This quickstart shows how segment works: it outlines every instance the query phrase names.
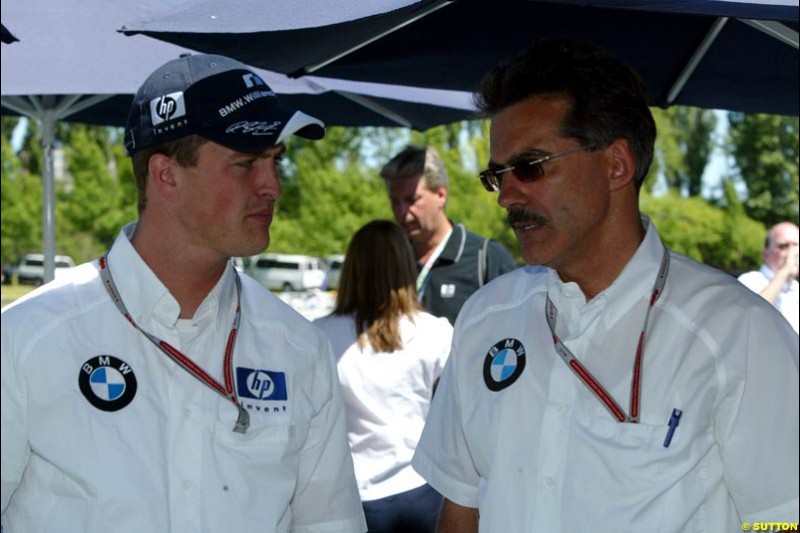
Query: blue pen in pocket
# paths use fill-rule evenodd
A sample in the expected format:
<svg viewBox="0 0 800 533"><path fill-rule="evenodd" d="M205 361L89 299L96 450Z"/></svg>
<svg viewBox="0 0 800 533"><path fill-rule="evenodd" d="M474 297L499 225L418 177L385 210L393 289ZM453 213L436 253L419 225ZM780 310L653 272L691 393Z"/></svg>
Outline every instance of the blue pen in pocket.
<svg viewBox="0 0 800 533"><path fill-rule="evenodd" d="M672 440L675 431L680 421L682 415L682 411L678 409L673 409L672 414L668 423L668 429L663 445L665 448L669 446Z"/></svg>

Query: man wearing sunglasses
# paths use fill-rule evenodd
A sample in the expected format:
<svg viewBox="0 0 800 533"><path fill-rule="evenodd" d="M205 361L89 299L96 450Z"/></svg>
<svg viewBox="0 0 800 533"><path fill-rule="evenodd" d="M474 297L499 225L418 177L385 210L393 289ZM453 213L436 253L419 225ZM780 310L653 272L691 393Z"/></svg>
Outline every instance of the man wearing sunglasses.
<svg viewBox="0 0 800 533"><path fill-rule="evenodd" d="M452 350L412 465L445 498L438 532L702 531L723 533L743 529L743 523L798 522L798 337L773 307L726 274L666 249L653 222L639 212L638 194L652 159L656 131L643 83L630 68L593 44L558 39L539 43L522 55L493 69L482 81L477 101L491 121L491 161L479 177L488 190L496 191L530 267L506 274L476 293L464 306L455 326Z"/></svg>
<svg viewBox="0 0 800 533"><path fill-rule="evenodd" d="M434 147L407 146L383 167L380 175L385 179L393 213L398 224L404 229L412 244L418 264L417 292L421 303L433 315L447 318L453 325L461 308L471 294L496 277L517 268L514 258L500 243L467 230L464 225L449 220L445 212L449 192L447 170Z"/></svg>
<svg viewBox="0 0 800 533"><path fill-rule="evenodd" d="M797 333L799 326L798 308L800 304L800 292L798 288L798 226L790 222L782 222L772 227L768 233L762 255L764 261L759 270L745 273L740 276L738 280L750 289L759 294L777 308L789 322Z"/></svg>

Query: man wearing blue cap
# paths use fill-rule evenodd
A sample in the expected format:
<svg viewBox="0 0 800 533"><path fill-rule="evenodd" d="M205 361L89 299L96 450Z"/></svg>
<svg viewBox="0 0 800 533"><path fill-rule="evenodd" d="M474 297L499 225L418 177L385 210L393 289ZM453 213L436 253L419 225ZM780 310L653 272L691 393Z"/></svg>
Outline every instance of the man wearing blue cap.
<svg viewBox="0 0 800 533"><path fill-rule="evenodd" d="M229 258L260 253L269 245L269 230L281 191L277 163L284 151L283 141L291 134L318 140L325 132L319 120L283 106L262 79L245 65L221 56L193 55L168 62L149 77L135 96L125 130L125 146L132 158L139 196L139 220L124 227L110 250L101 259L75 268L68 279L49 284L2 311L2 526L8 531L219 531L363 532L365 528L346 436L344 415L331 348L313 326L251 279L237 274Z"/></svg>

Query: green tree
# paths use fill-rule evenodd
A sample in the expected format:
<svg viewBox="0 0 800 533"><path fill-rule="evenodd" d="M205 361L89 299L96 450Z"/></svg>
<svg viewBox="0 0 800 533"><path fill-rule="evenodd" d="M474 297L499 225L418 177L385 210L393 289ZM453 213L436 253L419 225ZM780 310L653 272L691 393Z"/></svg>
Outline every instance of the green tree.
<svg viewBox="0 0 800 533"><path fill-rule="evenodd" d="M730 126L727 150L734 158L738 172L738 176L747 187L747 196L743 206L749 216L769 226L781 221L792 221L798 224L798 145L800 141L798 130L798 118L772 115L729 113L728 117Z"/></svg>
<svg viewBox="0 0 800 533"><path fill-rule="evenodd" d="M676 106L666 110L651 108L657 128L657 136L653 163L645 180L643 188L651 194L660 174L664 176L667 187L689 196L699 196L702 190L702 177L716 143L714 133L717 123L717 118L713 111L683 106Z"/></svg>
<svg viewBox="0 0 800 533"><path fill-rule="evenodd" d="M28 172L10 144L10 136L18 121L16 117L2 117L2 136L0 140L2 153L2 194L0 198L0 216L2 259L3 264L15 261L20 256L25 253L39 251L41 247L42 231L42 185L41 176Z"/></svg>
<svg viewBox="0 0 800 533"><path fill-rule="evenodd" d="M715 145L714 132L717 125L717 117L713 111L709 110L683 106L674 106L665 112L673 124L671 134L682 155L682 165L667 168L665 172L669 186L691 196L699 196L702 190L702 180L703 174Z"/></svg>
<svg viewBox="0 0 800 533"><path fill-rule="evenodd" d="M276 221L271 230L271 252L304 253L321 256L344 252L354 232L370 219L391 217L384 184L377 171L363 163L363 145L368 142L377 147L389 142L397 134L377 128L329 128L324 140L315 142L292 137L287 143L288 157L283 161L282 195L278 202Z"/></svg>
<svg viewBox="0 0 800 533"><path fill-rule="evenodd" d="M136 191L130 162L118 141L119 131L111 128L60 123L58 127L58 138L62 141L68 176L56 183L56 252L70 254L79 262L94 258L110 246L123 223L136 218ZM28 130L17 155L10 145L9 136L19 119L3 117L2 247L4 264L23 253L40 251L42 238L42 192L40 132L36 121L28 121Z"/></svg>
<svg viewBox="0 0 800 533"><path fill-rule="evenodd" d="M44 161L41 143L41 128L38 121L27 118L27 125L21 148L18 153L20 160L27 171L32 174L42 176L44 173Z"/></svg>
<svg viewBox="0 0 800 533"><path fill-rule="evenodd" d="M125 185L119 175L117 164L120 148L114 149L110 139L111 132L108 128L80 125L73 125L62 134L70 141L64 150L72 183L67 186L61 185L58 190L58 210L57 233L59 246L78 260L86 260L98 256L109 247L124 223L136 218L135 205L135 191L131 197L131 177ZM122 166L126 170L130 168L130 163Z"/></svg>
<svg viewBox="0 0 800 533"><path fill-rule="evenodd" d="M699 261L734 274L751 269L758 265L765 232L764 225L747 217L736 201L737 197L732 186L728 184L726 191L730 205L725 208L716 207L700 197L682 197L675 190L661 197L655 197L644 191L640 200L642 211L650 216L658 229L666 245L673 250Z"/></svg>

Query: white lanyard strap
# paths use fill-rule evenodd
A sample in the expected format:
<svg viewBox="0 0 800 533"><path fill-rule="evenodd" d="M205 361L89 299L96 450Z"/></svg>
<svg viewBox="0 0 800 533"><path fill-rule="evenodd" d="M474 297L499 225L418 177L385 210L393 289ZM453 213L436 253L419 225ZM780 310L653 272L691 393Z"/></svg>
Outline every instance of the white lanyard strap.
<svg viewBox="0 0 800 533"><path fill-rule="evenodd" d="M179 350L175 348L168 343L143 329L138 325L128 311L118 291L110 270L106 254L99 260L101 278L108 293L120 312L130 323L167 356L187 372L222 396L230 400L238 408L238 417L233 432L245 433L249 426L249 413L239 404L233 382L232 365L232 360L241 314L241 283L238 274L234 269L237 303L233 323L229 334L224 356L224 385L208 374L205 370Z"/></svg>
<svg viewBox="0 0 800 533"><path fill-rule="evenodd" d="M421 303L430 278L430 272L434 264L441 254L453 232L453 228L451 227L447 234L434 251L429 258L419 273L416 282L418 295L418 299Z"/></svg>
<svg viewBox="0 0 800 533"><path fill-rule="evenodd" d="M552 335L556 351L564 362L608 410L618 422L638 423L639 419L641 387L641 373L644 342L650 313L663 291L669 270L670 258L668 250L664 247L663 255L660 268L651 293L643 326L639 337L633 369L630 399L630 415L626 415L624 411L606 390L563 343L555 332L558 311L548 294L546 304L546 319Z"/></svg>

